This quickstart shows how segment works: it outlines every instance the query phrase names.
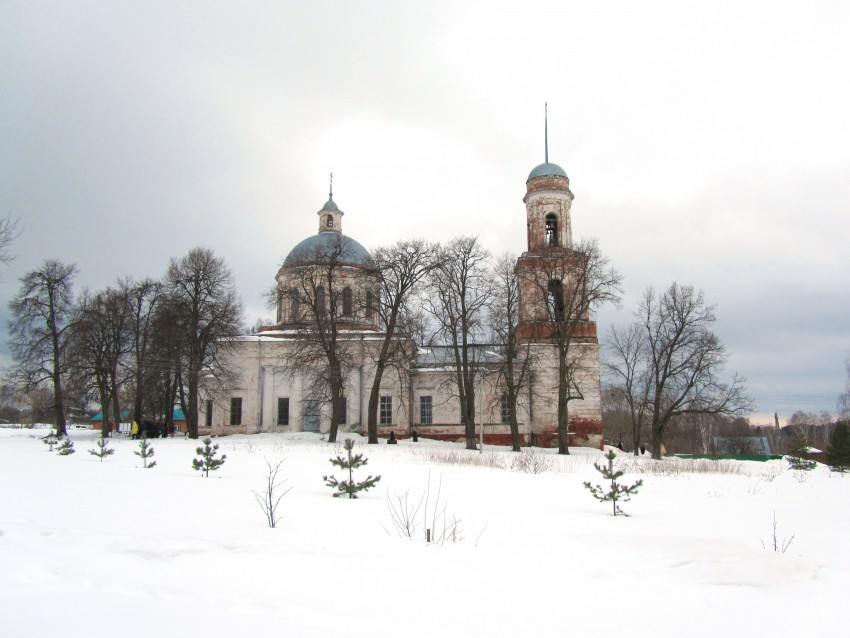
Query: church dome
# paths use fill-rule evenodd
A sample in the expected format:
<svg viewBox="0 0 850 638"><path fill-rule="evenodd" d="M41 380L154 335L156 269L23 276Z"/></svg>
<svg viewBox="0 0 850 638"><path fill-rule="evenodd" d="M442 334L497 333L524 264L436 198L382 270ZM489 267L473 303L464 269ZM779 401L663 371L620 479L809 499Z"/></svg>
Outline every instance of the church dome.
<svg viewBox="0 0 850 638"><path fill-rule="evenodd" d="M552 176L567 177L567 175L563 168L556 164L547 162L536 166L530 173L528 177L529 180L534 178L546 176Z"/></svg>
<svg viewBox="0 0 850 638"><path fill-rule="evenodd" d="M305 239L295 246L283 262L283 267L310 265L323 262L330 255L339 250L339 261L346 265L357 266L367 268L374 268L375 264L369 252L358 242L337 232L330 231L320 233Z"/></svg>

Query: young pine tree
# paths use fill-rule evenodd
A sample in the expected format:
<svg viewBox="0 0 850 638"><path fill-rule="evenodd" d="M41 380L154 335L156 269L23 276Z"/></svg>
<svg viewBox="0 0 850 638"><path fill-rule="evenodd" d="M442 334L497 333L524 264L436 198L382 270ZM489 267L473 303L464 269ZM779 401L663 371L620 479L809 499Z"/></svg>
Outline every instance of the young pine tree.
<svg viewBox="0 0 850 638"><path fill-rule="evenodd" d="M196 453L201 457L193 459L193 469L204 472L204 476L208 477L210 471L216 471L225 461L227 455L223 455L219 458L215 458L220 445L216 444L211 446L211 439L208 438L203 440L204 446L196 448Z"/></svg>
<svg viewBox="0 0 850 638"><path fill-rule="evenodd" d="M51 431L47 436L42 439L42 442L48 446L48 451L53 453L53 448L58 442L56 437L54 431Z"/></svg>
<svg viewBox="0 0 850 638"><path fill-rule="evenodd" d="M346 458L339 454L336 458L329 459L332 464L339 467L344 470L347 469L349 473L349 480L339 481L334 477L322 476L327 486L337 489L333 496L337 497L347 494L350 499L358 498L357 492L367 490L375 486L382 476L379 475L375 477L369 476L363 481L359 482L355 482L353 478L353 470L366 465L369 461L361 454L352 454L354 443L353 439L346 439L343 446L347 454Z"/></svg>
<svg viewBox="0 0 850 638"><path fill-rule="evenodd" d="M74 446L73 442L68 439L64 439L60 445L56 449L58 455L69 455L75 453Z"/></svg>
<svg viewBox="0 0 850 638"><path fill-rule="evenodd" d="M850 427L845 420L836 424L835 428L830 438L826 453L827 462L832 471L843 473L850 471Z"/></svg>
<svg viewBox="0 0 850 638"><path fill-rule="evenodd" d="M595 467L610 484L607 493L604 487L598 485L594 486L588 481L584 482L584 486L588 489L595 498L601 502L610 501L612 502L614 516L621 515L628 516L618 505L618 501L629 501L632 495L637 493L638 489L642 484L642 479L629 486L621 484L617 480L624 475L624 471L613 467L616 454L610 449L605 457L608 461L608 466L594 462Z"/></svg>
<svg viewBox="0 0 850 638"><path fill-rule="evenodd" d="M101 463L105 457L111 455L116 451L108 446L108 440L101 438L96 442L96 449L89 449L88 452L93 455L99 457Z"/></svg>
<svg viewBox="0 0 850 638"><path fill-rule="evenodd" d="M817 465L816 461L804 457L808 452L808 446L805 438L801 432L796 432L793 437L789 445L789 450L786 454L786 459L791 469L798 471L812 471Z"/></svg>
<svg viewBox="0 0 850 638"><path fill-rule="evenodd" d="M143 461L143 468L146 469L154 467L156 465L156 461L149 461L147 460L154 456L154 448L149 444L147 439L141 439L139 443L139 450L134 452L134 454L140 457Z"/></svg>

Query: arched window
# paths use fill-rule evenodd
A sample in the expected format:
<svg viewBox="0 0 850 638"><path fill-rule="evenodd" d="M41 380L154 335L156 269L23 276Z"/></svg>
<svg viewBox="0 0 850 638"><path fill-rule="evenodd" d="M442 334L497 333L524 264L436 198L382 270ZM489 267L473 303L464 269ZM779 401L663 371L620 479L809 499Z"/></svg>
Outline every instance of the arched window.
<svg viewBox="0 0 850 638"><path fill-rule="evenodd" d="M553 213L548 213L545 218L545 246L556 247L558 246L558 225L557 216Z"/></svg>
<svg viewBox="0 0 850 638"><path fill-rule="evenodd" d="M352 308L353 304L353 298L352 291L350 287L345 287L343 291L342 298L342 315L348 317L352 316L353 312Z"/></svg>
<svg viewBox="0 0 850 638"><path fill-rule="evenodd" d="M557 280L550 280L548 287L548 303L550 318L557 322L563 321L564 317L564 305L563 286L561 281Z"/></svg>
<svg viewBox="0 0 850 638"><path fill-rule="evenodd" d="M316 313L320 316L324 316L326 312L326 298L325 291L323 287L318 287L316 290Z"/></svg>
<svg viewBox="0 0 850 638"><path fill-rule="evenodd" d="M290 296L290 319L293 321L300 321L300 299L299 295L298 290L294 288L290 290L289 298Z"/></svg>
<svg viewBox="0 0 850 638"><path fill-rule="evenodd" d="M279 324L283 321L283 300L284 296L282 291L278 287L277 294L277 301L276 318L276 322Z"/></svg>
<svg viewBox="0 0 850 638"><path fill-rule="evenodd" d="M326 226L329 228L333 228L333 216L329 214L326 218Z"/></svg>
<svg viewBox="0 0 850 638"><path fill-rule="evenodd" d="M367 320L374 320L374 296L372 290L366 292L366 305L365 312Z"/></svg>

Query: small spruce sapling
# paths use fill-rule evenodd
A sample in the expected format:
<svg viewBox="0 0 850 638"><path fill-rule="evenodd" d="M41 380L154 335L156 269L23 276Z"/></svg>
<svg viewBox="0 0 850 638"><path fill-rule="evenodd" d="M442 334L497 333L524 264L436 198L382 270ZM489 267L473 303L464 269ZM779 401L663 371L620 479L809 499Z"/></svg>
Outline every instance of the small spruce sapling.
<svg viewBox="0 0 850 638"><path fill-rule="evenodd" d="M69 455L75 453L74 446L73 442L68 439L64 439L60 445L56 449L58 455Z"/></svg>
<svg viewBox="0 0 850 638"><path fill-rule="evenodd" d="M353 470L366 465L369 461L361 454L352 454L354 443L353 439L345 439L344 448L347 453L347 457L339 455L335 458L329 459L331 463L349 472L349 480L339 481L334 477L322 476L327 486L338 490L332 496L337 497L347 494L350 499L357 499L357 492L367 490L375 486L380 479L380 475L375 477L369 476L363 481L355 482L353 478Z"/></svg>
<svg viewBox="0 0 850 638"><path fill-rule="evenodd" d="M614 461L617 455L610 449L605 457L608 461L607 466L594 462L594 466L602 475L603 479L611 482L607 492L604 487L598 485L594 486L588 481L584 482L584 486L588 489L595 498L601 502L610 501L612 502L614 516L620 515L629 516L618 506L618 501L629 501L632 495L637 493L638 488L642 486L642 479L629 486L621 484L617 481L625 474L623 470L614 468Z"/></svg>
<svg viewBox="0 0 850 638"><path fill-rule="evenodd" d="M841 473L850 472L850 427L847 422L838 422L830 438L826 453L826 458L831 471Z"/></svg>
<svg viewBox="0 0 850 638"><path fill-rule="evenodd" d="M114 454L115 450L109 447L107 439L100 438L96 443L96 449L89 449L88 452L93 455L98 457L102 463L104 457Z"/></svg>
<svg viewBox="0 0 850 638"><path fill-rule="evenodd" d="M816 461L804 457L808 452L808 446L805 438L800 432L796 432L794 435L790 444L790 448L786 455L786 459L791 469L798 471L812 471L817 465Z"/></svg>
<svg viewBox="0 0 850 638"><path fill-rule="evenodd" d="M193 459L193 469L204 472L204 476L208 477L210 471L216 471L225 461L227 455L223 455L219 458L216 458L217 452L219 448L219 444L211 445L211 439L208 438L203 440L204 446L196 448L196 453L201 457Z"/></svg>
<svg viewBox="0 0 850 638"><path fill-rule="evenodd" d="M148 469L153 467L156 465L156 461L149 461L147 460L154 456L154 448L149 444L147 439L141 439L139 443L139 450L134 452L134 454L140 457L143 461L143 468Z"/></svg>
<svg viewBox="0 0 850 638"><path fill-rule="evenodd" d="M48 446L48 451L53 453L53 448L58 442L54 431L51 431L47 436L42 439L42 442Z"/></svg>

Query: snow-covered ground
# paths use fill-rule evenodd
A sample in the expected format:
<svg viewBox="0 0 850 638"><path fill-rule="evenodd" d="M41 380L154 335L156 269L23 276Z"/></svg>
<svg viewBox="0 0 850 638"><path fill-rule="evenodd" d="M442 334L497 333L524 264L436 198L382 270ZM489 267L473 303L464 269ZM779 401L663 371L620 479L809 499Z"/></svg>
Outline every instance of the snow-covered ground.
<svg viewBox="0 0 850 638"><path fill-rule="evenodd" d="M398 446L368 446L354 436L370 463L354 477L381 474L379 485L356 500L334 499L322 480L323 474L342 474L327 461L340 448L321 441L317 435L259 435L216 438L227 458L221 470L204 478L190 467L198 442L184 439L152 440L157 467L142 470L135 440L112 438L115 454L101 461L90 454L97 432L72 431L77 453L64 457L48 452L37 430L1 430L0 435L0 636L205 636L380 637L693 636L772 636L845 635L850 575L850 478L831 475L823 466L801 479L780 462L727 464L725 473L682 472L683 461L665 460L661 474L649 470L659 465L642 459L623 480L644 479L640 493L623 507L632 517L611 517L609 505L595 501L581 483L601 480L591 463L600 453L581 449L568 458L545 452L552 469L535 475L510 468L514 454L489 446L483 455L452 444L402 441ZM416 505L431 480L427 519L432 522L435 503L460 524L460 542L424 543L422 503L415 540L396 535L387 503L407 491L409 504ZM280 472L292 489L281 501L279 527L270 529L252 493L264 489L267 465L284 459ZM772 551L774 514L779 544L794 537L786 553Z"/></svg>

